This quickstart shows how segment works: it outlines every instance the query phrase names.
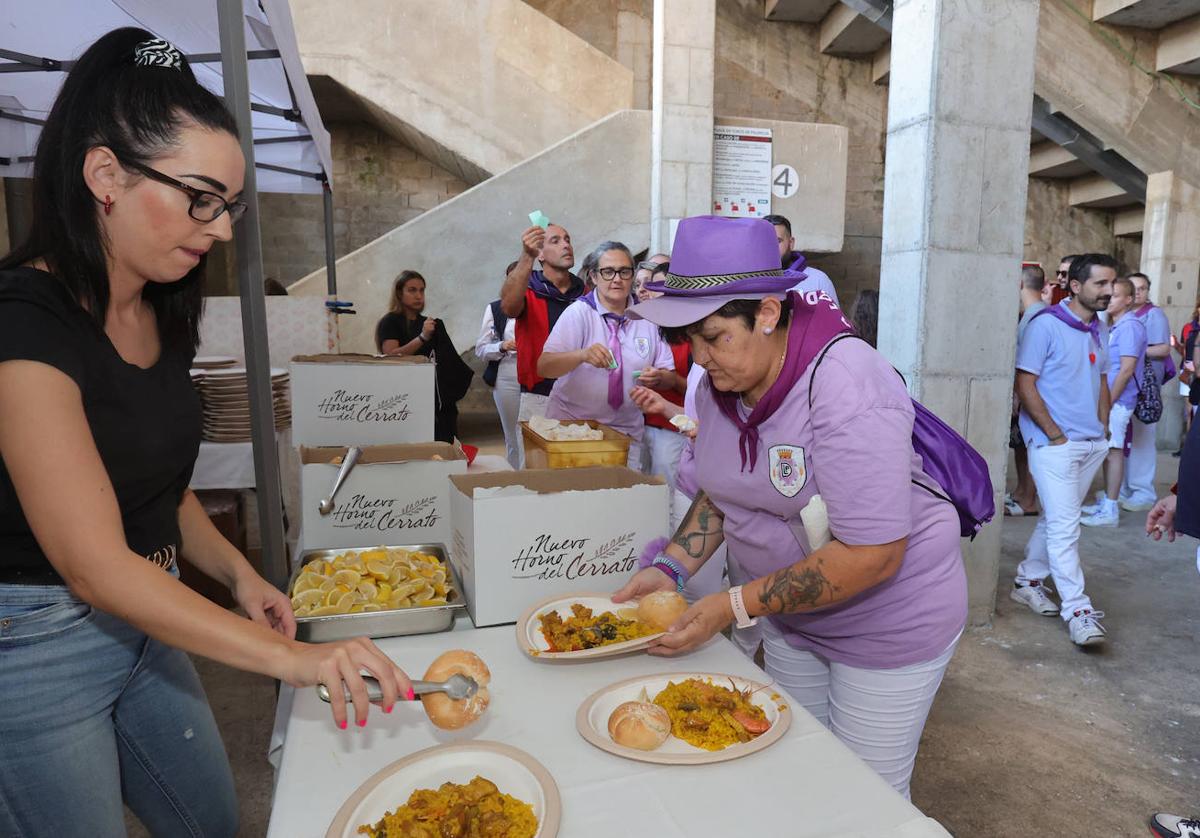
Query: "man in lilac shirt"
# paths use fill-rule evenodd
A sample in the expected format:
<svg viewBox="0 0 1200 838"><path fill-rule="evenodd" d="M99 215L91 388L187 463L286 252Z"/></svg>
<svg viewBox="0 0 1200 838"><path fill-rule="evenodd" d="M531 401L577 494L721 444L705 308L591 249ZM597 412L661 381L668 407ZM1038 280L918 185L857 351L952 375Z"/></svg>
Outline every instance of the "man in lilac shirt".
<svg viewBox="0 0 1200 838"><path fill-rule="evenodd" d="M1135 421L1132 425L1133 437L1125 471L1120 498L1120 506L1128 511L1142 511L1150 509L1157 499L1154 484L1157 460L1156 423L1148 424ZM1133 282L1135 291L1133 315L1144 324L1147 336L1146 356L1150 359L1158 381L1164 383L1165 364L1170 355L1171 328L1166 314L1149 300L1150 280L1144 273L1131 273L1128 278Z"/></svg>
<svg viewBox="0 0 1200 838"><path fill-rule="evenodd" d="M1118 496L1123 477L1125 461L1124 449L1137 401L1140 377L1143 373L1147 344L1146 329L1142 322L1133 316L1134 284L1127 278L1117 278L1114 283L1112 297L1107 310L1110 319L1107 379L1112 404L1109 415L1109 450L1104 463L1105 491L1099 492L1096 504L1084 508L1081 524L1087 526L1116 527L1119 523Z"/></svg>
<svg viewBox="0 0 1200 838"><path fill-rule="evenodd" d="M1024 560L1018 567L1010 597L1044 616L1059 615L1067 623L1071 641L1081 646L1103 643L1106 633L1084 590L1084 578L1078 547L1082 502L1108 449L1106 431L1109 409L1108 386L1102 371L1107 368L1107 333L1095 314L1108 308L1117 267L1116 259L1102 254L1084 254L1073 261L1069 270L1069 299L1043 310L1028 323L1017 348L1016 385L1021 405L1020 426L1029 450L1029 464L1043 508L1026 548ZM1062 604L1056 605L1045 591L1044 580L1052 575Z"/></svg>
<svg viewBox="0 0 1200 838"><path fill-rule="evenodd" d="M800 252L795 250L795 239L793 235L790 220L782 215L774 214L763 217L774 226L780 254L781 267L792 272L804 272L805 278L793 286L792 290L799 292L811 291L824 292L831 300L835 306L840 306L834 286L828 275L819 269L807 265L806 257Z"/></svg>

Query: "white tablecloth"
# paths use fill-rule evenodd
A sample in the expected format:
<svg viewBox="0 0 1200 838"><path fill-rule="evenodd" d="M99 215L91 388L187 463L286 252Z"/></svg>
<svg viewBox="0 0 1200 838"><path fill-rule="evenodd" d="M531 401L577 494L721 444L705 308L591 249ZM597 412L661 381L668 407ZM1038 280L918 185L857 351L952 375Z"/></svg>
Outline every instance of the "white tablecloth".
<svg viewBox="0 0 1200 838"><path fill-rule="evenodd" d="M190 485L193 490L244 489L255 489L256 483L252 442L215 442L201 441ZM289 459L291 458L290 430L276 432L277 449L284 485L288 482Z"/></svg>
<svg viewBox="0 0 1200 838"><path fill-rule="evenodd" d="M328 708L311 689L297 691L289 713L268 838L322 836L339 807L355 788L379 769L412 752L437 744L477 738L504 742L527 751L544 764L559 785L563 807L561 838L712 838L751 835L796 838L948 837L947 832L901 797L804 710L793 704L794 722L784 738L763 751L740 760L703 766L659 766L631 761L603 752L584 741L575 729L575 713L585 698L600 687L641 674L677 671L724 672L760 680L766 676L722 636L683 659L669 660L642 655L571 665L531 661L518 650L513 626L472 630L467 619L459 619L455 632L382 640L379 645L412 675L419 675L438 654L450 648L465 647L481 655L492 671L491 706L481 721L466 731L448 732L432 728L419 705L398 704L390 716L374 710L365 729L336 730Z"/></svg>

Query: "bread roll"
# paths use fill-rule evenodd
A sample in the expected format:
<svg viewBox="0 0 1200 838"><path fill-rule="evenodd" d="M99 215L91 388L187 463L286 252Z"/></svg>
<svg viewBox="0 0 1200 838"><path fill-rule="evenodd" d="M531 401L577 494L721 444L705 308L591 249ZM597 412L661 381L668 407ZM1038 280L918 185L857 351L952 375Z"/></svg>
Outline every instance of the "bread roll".
<svg viewBox="0 0 1200 838"><path fill-rule="evenodd" d="M639 601L637 611L639 620L645 623L656 626L665 631L687 610L688 604L682 595L674 591L658 591L647 595Z"/></svg>
<svg viewBox="0 0 1200 838"><path fill-rule="evenodd" d="M668 713L664 708L652 703L640 701L628 701L616 707L608 719L608 730L611 737L617 744L645 751L657 749L671 733L671 721Z"/></svg>
<svg viewBox="0 0 1200 838"><path fill-rule="evenodd" d="M424 681L444 681L454 674L460 673L474 679L479 685L479 691L472 697L465 700L453 700L444 693L433 693L420 697L430 721L437 727L450 730L462 728L478 719L487 708L490 701L488 686L490 679L490 671L484 662L474 653L464 650L452 650L444 653L431 664L424 675Z"/></svg>

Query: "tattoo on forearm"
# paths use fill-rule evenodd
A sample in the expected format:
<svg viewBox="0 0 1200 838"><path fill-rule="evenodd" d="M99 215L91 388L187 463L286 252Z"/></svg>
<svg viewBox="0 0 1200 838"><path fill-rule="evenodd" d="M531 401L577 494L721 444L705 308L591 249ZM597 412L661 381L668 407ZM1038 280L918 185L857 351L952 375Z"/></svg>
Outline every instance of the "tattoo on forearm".
<svg viewBox="0 0 1200 838"><path fill-rule="evenodd" d="M704 492L700 491L697 495L689 513L673 537L673 543L681 547L690 558L702 558L710 541L723 534L723 516Z"/></svg>
<svg viewBox="0 0 1200 838"><path fill-rule="evenodd" d="M792 566L779 571L769 577L759 596L760 602L769 613L791 613L804 610L834 601L838 588L827 579L821 568L822 561L817 560L813 566Z"/></svg>

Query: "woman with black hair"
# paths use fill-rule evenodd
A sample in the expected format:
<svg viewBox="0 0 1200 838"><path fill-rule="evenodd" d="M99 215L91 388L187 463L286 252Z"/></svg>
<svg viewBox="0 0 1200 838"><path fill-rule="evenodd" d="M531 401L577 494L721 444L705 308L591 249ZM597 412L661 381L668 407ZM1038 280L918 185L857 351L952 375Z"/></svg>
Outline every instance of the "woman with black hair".
<svg viewBox="0 0 1200 838"><path fill-rule="evenodd" d="M43 128L34 167L34 217L27 240L0 261L0 704L0 835L124 835L124 800L154 835L232 836L237 830L237 804L226 753L188 652L301 686L329 684L336 724L347 725L343 683L351 689L359 726L366 725L368 703L360 668L382 679L386 707L412 691L403 672L366 639L314 646L294 641L295 623L288 598L262 579L211 523L188 486L200 439L202 411L187 374L198 342L203 258L215 241L227 241L246 206L240 201L245 165L232 118L218 98L199 84L179 51L143 30L128 28L106 34L83 54L67 77ZM229 587L249 620L219 607L179 583L176 561L180 556Z"/></svg>
<svg viewBox="0 0 1200 838"><path fill-rule="evenodd" d="M403 270L395 280L389 311L379 321L376 328L376 345L379 352L386 355L423 355L434 360L436 368L435 419L435 440L453 444L457 435L458 403L465 395L475 374L462 360L441 320L424 316L426 281L416 270Z"/></svg>

